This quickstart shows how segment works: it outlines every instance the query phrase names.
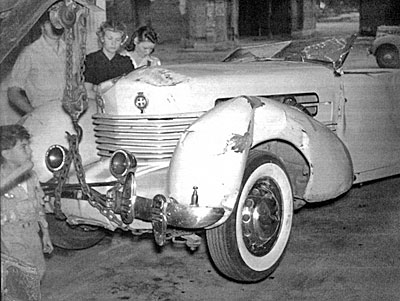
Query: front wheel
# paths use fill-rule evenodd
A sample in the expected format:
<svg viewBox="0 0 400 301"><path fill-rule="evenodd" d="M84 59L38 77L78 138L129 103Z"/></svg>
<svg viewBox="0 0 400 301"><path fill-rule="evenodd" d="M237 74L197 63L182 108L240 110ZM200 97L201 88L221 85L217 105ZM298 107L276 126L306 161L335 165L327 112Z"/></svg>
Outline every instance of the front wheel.
<svg viewBox="0 0 400 301"><path fill-rule="evenodd" d="M276 269L282 258L288 242L290 234L293 214L293 198L291 184L282 162L274 156L258 151L250 152L243 179L240 193L234 211L225 223L215 228L206 231L207 242L211 257L219 270L227 276L237 281L252 282L264 279Z"/></svg>
<svg viewBox="0 0 400 301"><path fill-rule="evenodd" d="M70 225L65 221L57 219L54 214L46 214L46 219L49 225L49 232L53 245L63 249L74 250L86 249L95 245L99 242L106 236L106 232L102 229L98 227L90 226L83 226L79 225L75 226Z"/></svg>

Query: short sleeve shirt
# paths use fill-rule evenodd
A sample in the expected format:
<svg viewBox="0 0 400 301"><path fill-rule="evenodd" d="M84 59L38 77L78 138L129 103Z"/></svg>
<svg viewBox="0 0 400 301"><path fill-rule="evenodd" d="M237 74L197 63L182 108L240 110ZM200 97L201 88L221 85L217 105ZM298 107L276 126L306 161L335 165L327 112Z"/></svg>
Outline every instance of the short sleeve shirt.
<svg viewBox="0 0 400 301"><path fill-rule="evenodd" d="M2 224L5 222L11 223L20 222L36 222L41 220L41 215L43 215L43 200L44 194L42 190L37 176L35 172L33 170L25 176L25 181L9 190L1 195L0 194L1 204L1 216Z"/></svg>
<svg viewBox="0 0 400 301"><path fill-rule="evenodd" d="M34 108L55 100L61 100L64 94L65 82L65 65L66 49L65 44L61 39L57 52L42 36L37 40L29 45L21 52L14 65L11 74L11 79L9 87L17 87L24 90L31 104Z"/></svg>
<svg viewBox="0 0 400 301"><path fill-rule="evenodd" d="M85 82L91 83L95 85L98 85L103 82L128 73L134 70L134 67L129 57L123 56L117 53L114 56L110 61L101 49L91 54L87 55L85 65Z"/></svg>

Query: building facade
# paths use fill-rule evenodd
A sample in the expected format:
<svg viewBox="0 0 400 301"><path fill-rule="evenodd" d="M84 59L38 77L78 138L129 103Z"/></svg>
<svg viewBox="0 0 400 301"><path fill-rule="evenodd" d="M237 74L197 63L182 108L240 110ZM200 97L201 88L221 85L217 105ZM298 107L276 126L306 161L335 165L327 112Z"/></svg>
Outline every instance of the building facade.
<svg viewBox="0 0 400 301"><path fill-rule="evenodd" d="M239 38L252 37L266 37L271 38L275 35L304 36L312 34L316 27L316 0L257 0L251 1L236 0L107 0L107 12L108 16L124 21L132 32L141 25L152 25L160 35L163 41L181 40L184 47L199 47L206 45L221 45L235 43Z"/></svg>
<svg viewBox="0 0 400 301"><path fill-rule="evenodd" d="M383 25L393 26L396 25L400 25L400 0L383 0L379 1L371 0L361 0L359 14L360 12L360 34L365 35L370 35L375 36L378 26Z"/></svg>

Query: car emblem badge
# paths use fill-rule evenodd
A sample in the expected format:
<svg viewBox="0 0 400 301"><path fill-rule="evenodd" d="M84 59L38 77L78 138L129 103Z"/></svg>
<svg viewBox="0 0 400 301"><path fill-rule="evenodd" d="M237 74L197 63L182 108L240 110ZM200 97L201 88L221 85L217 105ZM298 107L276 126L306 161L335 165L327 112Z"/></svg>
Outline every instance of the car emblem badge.
<svg viewBox="0 0 400 301"><path fill-rule="evenodd" d="M148 102L147 98L143 95L143 92L138 92L138 94L135 98L134 102L136 107L142 112L140 113L144 113L144 109L148 106Z"/></svg>

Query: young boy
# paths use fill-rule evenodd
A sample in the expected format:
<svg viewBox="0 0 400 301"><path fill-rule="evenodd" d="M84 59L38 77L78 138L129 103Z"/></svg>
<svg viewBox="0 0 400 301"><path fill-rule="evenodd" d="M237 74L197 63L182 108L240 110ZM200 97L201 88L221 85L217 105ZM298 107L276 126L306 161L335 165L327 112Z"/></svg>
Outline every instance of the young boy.
<svg viewBox="0 0 400 301"><path fill-rule="evenodd" d="M45 218L43 198L44 194L40 186L38 178L33 169L33 164L31 160L32 151L29 145L30 135L22 125L12 125L0 126L0 147L1 151L0 160L0 186L1 208L1 252L38 268L40 278L44 277L45 263L43 252L47 253L51 253L53 249L48 230L48 226ZM42 237L38 234L41 229Z"/></svg>

